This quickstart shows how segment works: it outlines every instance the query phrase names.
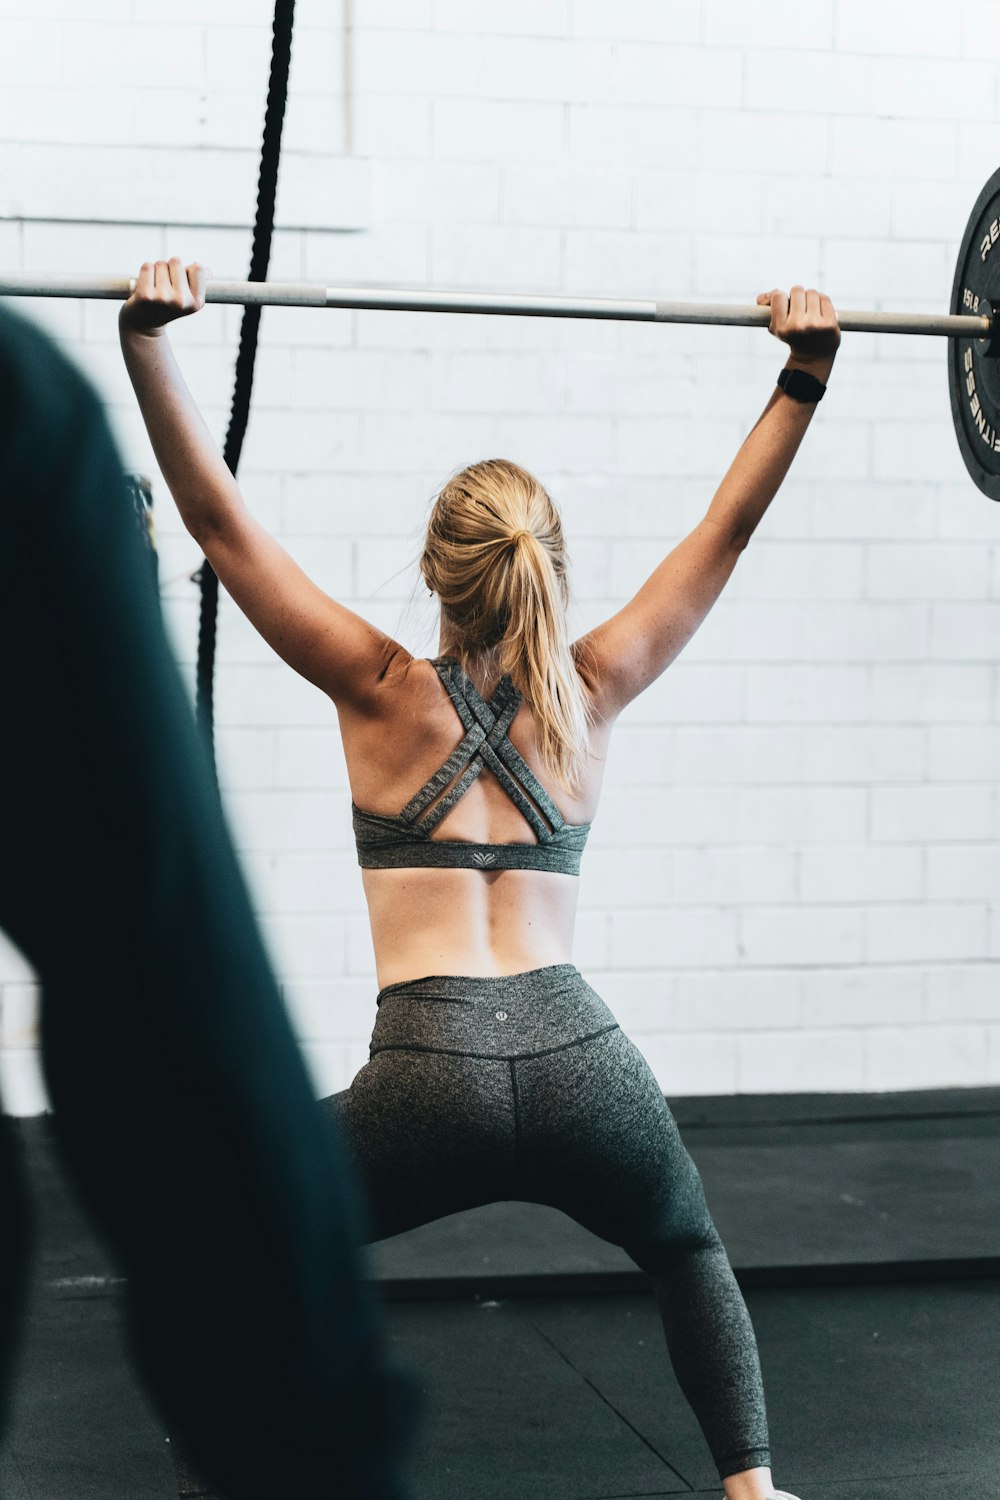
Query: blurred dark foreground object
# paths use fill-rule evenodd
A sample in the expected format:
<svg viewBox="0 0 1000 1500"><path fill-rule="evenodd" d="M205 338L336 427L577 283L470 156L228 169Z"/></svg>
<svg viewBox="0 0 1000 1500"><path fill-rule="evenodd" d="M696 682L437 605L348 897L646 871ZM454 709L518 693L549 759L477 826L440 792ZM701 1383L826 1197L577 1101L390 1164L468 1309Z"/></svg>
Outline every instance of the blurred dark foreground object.
<svg viewBox="0 0 1000 1500"><path fill-rule="evenodd" d="M413 1389L386 1361L377 1308L362 1279L363 1212L336 1142L320 1114L257 931L202 743L167 643L142 539L100 405L83 379L39 332L0 311L0 664L5 724L0 739L0 923L37 971L43 990L41 1045L59 1145L79 1192L126 1270L134 1351L155 1401L202 1473L230 1500L275 1500L279 1496L401 1500L407 1493L397 1465L413 1424ZM0 1134L0 1389L10 1384L13 1334L28 1247L25 1175L9 1129Z"/></svg>

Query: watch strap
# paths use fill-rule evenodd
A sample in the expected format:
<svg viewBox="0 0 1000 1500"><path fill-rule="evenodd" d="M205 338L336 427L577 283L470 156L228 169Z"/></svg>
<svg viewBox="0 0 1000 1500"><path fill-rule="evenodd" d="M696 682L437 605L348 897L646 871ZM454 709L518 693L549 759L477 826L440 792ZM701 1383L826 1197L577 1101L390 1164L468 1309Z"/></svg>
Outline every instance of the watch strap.
<svg viewBox="0 0 1000 1500"><path fill-rule="evenodd" d="M777 378L777 384L788 396L800 403L818 403L823 397L827 388L825 384L808 372L793 368L782 368Z"/></svg>

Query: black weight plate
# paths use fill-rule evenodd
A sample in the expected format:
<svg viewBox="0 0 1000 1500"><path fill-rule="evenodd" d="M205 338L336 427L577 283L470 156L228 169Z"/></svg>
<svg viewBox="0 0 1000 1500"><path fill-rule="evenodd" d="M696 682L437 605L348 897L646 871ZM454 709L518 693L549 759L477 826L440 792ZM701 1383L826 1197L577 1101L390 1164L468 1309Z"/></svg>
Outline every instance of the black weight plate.
<svg viewBox="0 0 1000 1500"><path fill-rule="evenodd" d="M989 352L990 340L974 338L949 339L949 380L953 421L961 453L969 473L980 490L994 500L1000 500L1000 357ZM994 306L1000 308L1000 170L989 179L979 196L968 223L958 257L950 307L952 314L991 313Z"/></svg>

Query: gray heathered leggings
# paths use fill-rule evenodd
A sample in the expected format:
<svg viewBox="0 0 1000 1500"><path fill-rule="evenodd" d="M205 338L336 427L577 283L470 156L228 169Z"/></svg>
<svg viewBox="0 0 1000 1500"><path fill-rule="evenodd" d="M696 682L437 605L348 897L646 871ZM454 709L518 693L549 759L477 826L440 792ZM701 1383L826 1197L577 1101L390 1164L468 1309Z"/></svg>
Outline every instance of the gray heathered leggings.
<svg viewBox="0 0 1000 1500"><path fill-rule="evenodd" d="M562 964L504 977L431 977L389 986L380 993L370 1059L347 1090L323 1101L338 1121L366 1189L372 1238L377 1240L463 1209L503 1200L537 1201L558 1208L604 1239L622 1247L653 1280L676 1377L702 1428L721 1477L770 1463L766 1416L755 1337L744 1302L705 1202L700 1176L679 1136L675 1121L642 1054L622 1033L609 1010L572 965Z"/></svg>

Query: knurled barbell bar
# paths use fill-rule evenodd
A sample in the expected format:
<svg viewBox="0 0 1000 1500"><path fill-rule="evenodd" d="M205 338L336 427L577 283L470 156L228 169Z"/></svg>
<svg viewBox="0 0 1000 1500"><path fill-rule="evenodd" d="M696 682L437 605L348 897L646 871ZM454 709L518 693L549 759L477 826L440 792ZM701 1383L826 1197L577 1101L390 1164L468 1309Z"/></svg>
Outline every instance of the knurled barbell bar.
<svg viewBox="0 0 1000 1500"><path fill-rule="evenodd" d="M251 282L210 279L206 282L206 303L454 313L745 326L768 326L770 309L729 304L667 302L654 299L577 298L513 293L486 293L430 289L324 285L312 283ZM990 334L989 314L940 315L932 314L901 314L872 311L839 311L840 326L846 331L947 335L981 338ZM40 278L0 275L0 295L123 300L135 289L135 279L88 276Z"/></svg>
<svg viewBox="0 0 1000 1500"><path fill-rule="evenodd" d="M980 193L965 232L958 257L949 314L908 314L874 311L838 311L843 331L946 336L953 341L949 347L951 407L955 429L965 466L978 487L991 498L1000 501L1000 358L1000 328L994 310L1000 302L1000 253L993 255L1000 240L1000 174L997 170ZM206 282L207 303L479 314L735 326L768 326L770 309L727 304L670 302L653 299L578 298L524 294L216 280ZM135 288L135 279L92 276L39 277L0 274L0 296L15 296L125 300Z"/></svg>

